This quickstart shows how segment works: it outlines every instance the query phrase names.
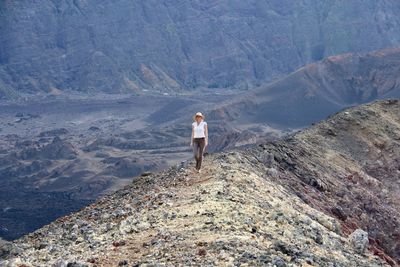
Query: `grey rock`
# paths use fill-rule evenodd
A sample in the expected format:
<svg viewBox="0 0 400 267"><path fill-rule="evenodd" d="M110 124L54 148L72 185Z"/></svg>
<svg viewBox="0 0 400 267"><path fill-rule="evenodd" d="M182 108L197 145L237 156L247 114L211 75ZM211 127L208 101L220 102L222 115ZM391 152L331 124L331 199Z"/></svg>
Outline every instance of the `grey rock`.
<svg viewBox="0 0 400 267"><path fill-rule="evenodd" d="M121 234L127 234L135 232L139 232L139 230L137 226L139 222L138 222L134 216L130 216L125 219L120 223L119 230Z"/></svg>
<svg viewBox="0 0 400 267"><path fill-rule="evenodd" d="M68 262L62 259L60 259L56 261L52 266L53 267L66 267L68 266Z"/></svg>
<svg viewBox="0 0 400 267"><path fill-rule="evenodd" d="M361 229L357 229L351 234L350 234L348 238L350 243L357 252L361 254L364 254L367 248L369 243L368 238L368 233L364 231Z"/></svg>
<svg viewBox="0 0 400 267"><path fill-rule="evenodd" d="M273 266L278 267L286 267L287 265L285 261L281 258L279 257L275 257L273 261Z"/></svg>
<svg viewBox="0 0 400 267"><path fill-rule="evenodd" d="M26 262L23 261L19 258L11 258L13 259L2 261L4 262L0 262L1 264L0 266L3 267L10 267L23 266L27 266Z"/></svg>
<svg viewBox="0 0 400 267"><path fill-rule="evenodd" d="M128 261L126 260L121 260L118 264L118 266L124 266L128 265Z"/></svg>
<svg viewBox="0 0 400 267"><path fill-rule="evenodd" d="M67 265L67 267L88 267L88 265L84 263L73 261L75 262L69 262Z"/></svg>
<svg viewBox="0 0 400 267"><path fill-rule="evenodd" d="M272 177L276 178L278 175L278 171L274 168L268 168L267 170L267 174Z"/></svg>
<svg viewBox="0 0 400 267"><path fill-rule="evenodd" d="M2 258L10 254L13 249L13 244L10 242L4 240L0 238L0 258Z"/></svg>
<svg viewBox="0 0 400 267"><path fill-rule="evenodd" d="M323 237L322 235L318 230L315 234L315 239L314 237L315 242L319 244L323 244Z"/></svg>

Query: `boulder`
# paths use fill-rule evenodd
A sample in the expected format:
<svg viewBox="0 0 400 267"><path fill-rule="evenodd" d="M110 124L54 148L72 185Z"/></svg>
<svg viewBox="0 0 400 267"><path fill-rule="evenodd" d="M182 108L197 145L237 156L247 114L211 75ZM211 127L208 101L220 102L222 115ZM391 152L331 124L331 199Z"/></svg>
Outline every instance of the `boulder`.
<svg viewBox="0 0 400 267"><path fill-rule="evenodd" d="M361 229L357 229L351 234L350 234L348 238L350 243L357 253L364 254L367 248L369 243L368 238L368 233L364 231Z"/></svg>

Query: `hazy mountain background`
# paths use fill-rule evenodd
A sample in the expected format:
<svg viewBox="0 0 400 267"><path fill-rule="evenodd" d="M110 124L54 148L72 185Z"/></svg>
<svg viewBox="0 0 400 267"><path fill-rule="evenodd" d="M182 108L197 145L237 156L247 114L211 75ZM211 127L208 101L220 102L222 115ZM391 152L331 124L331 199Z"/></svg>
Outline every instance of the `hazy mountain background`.
<svg viewBox="0 0 400 267"><path fill-rule="evenodd" d="M307 0L303 1L277 0L262 1L254 0L197 0L192 1L178 0L167 1L151 0L132 1L126 0L61 0L21 1L1 0L0 5L0 88L3 97L20 93L53 92L72 90L90 92L139 92L145 89L164 92L187 90L201 87L249 89L289 73L301 66L328 56L349 52L364 52L398 45L400 41L400 3L396 1L354 0L350 1L330 0Z"/></svg>

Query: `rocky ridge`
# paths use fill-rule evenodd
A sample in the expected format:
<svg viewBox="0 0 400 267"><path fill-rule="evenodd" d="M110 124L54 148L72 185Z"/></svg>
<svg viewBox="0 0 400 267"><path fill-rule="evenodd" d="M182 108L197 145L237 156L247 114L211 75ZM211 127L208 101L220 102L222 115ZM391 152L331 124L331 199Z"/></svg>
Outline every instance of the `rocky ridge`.
<svg viewBox="0 0 400 267"><path fill-rule="evenodd" d="M204 168L201 174L193 172L193 162L189 161L157 173L144 173L123 189L103 198L78 212L58 219L54 222L38 230L2 247L3 266L147 266L157 265L174 266L180 265L225 266L394 266L399 263L398 247L399 207L400 100L385 100L343 111L316 125L281 141L272 142L241 150L212 154L205 158Z"/></svg>

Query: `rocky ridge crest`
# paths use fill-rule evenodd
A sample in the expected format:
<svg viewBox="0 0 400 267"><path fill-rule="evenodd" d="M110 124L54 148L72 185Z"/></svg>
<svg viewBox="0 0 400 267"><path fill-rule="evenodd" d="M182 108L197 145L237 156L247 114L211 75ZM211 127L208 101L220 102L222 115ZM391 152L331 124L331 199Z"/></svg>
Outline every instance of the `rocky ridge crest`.
<svg viewBox="0 0 400 267"><path fill-rule="evenodd" d="M54 222L3 247L3 266L104 266L194 265L209 266L234 266L244 264L255 266L394 266L399 263L398 247L399 207L400 145L400 100L385 100L346 110L310 128L277 142L271 142L255 147L208 155L205 159L203 174L193 173L193 162L189 161L158 173L145 173L135 179L132 184L111 195L105 197L76 213L60 218Z"/></svg>

